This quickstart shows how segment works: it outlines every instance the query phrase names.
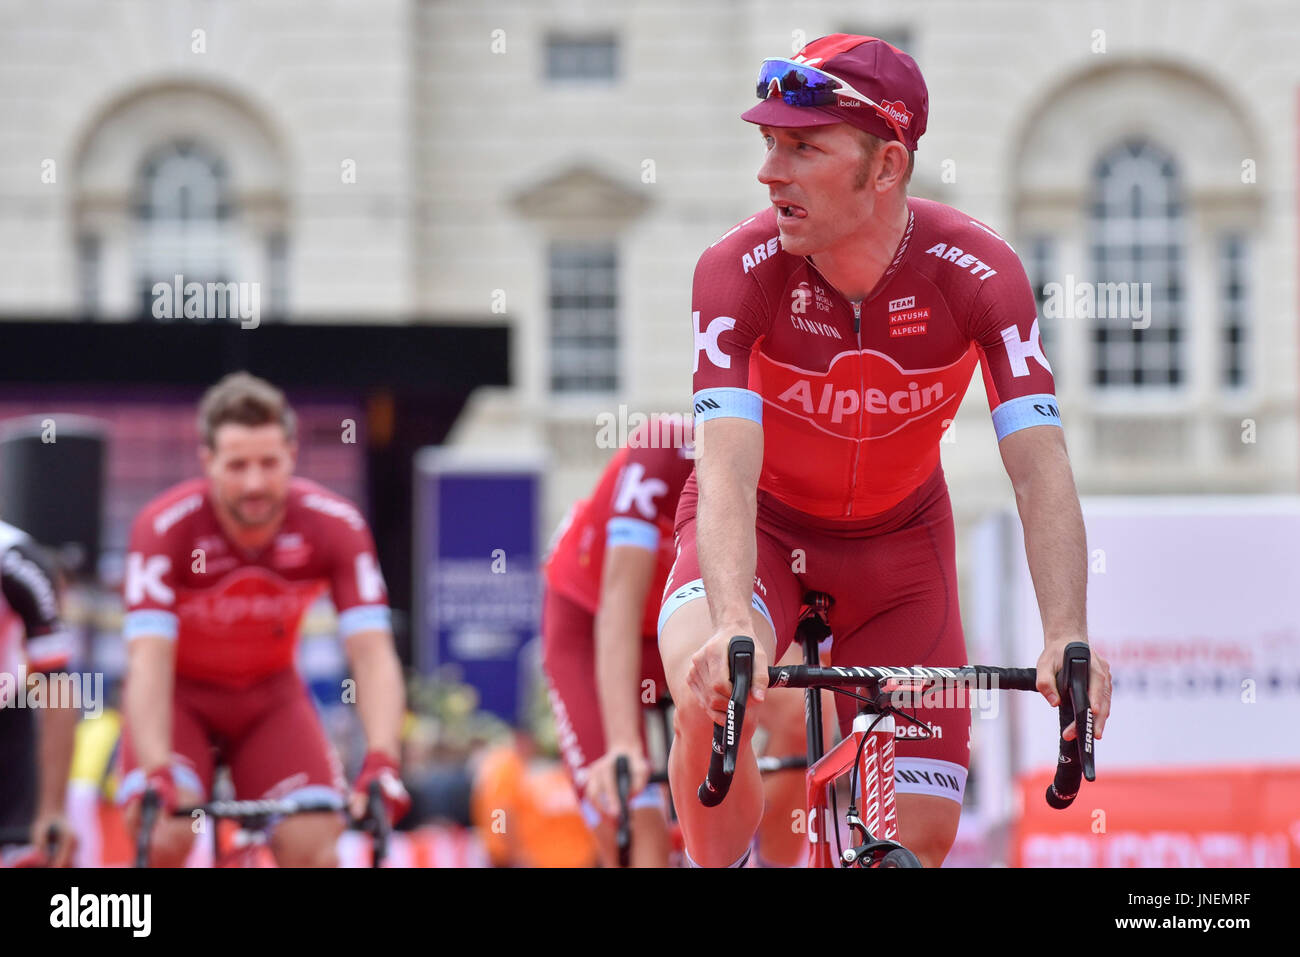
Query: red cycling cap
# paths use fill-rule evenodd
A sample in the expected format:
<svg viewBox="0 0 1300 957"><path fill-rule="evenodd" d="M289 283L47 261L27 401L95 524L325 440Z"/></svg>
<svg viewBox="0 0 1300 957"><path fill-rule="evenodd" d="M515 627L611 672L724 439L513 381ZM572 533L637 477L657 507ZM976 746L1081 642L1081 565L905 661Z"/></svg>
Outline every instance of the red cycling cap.
<svg viewBox="0 0 1300 957"><path fill-rule="evenodd" d="M920 70L908 54L878 38L856 35L834 34L811 41L792 59L827 72L873 100L890 113L899 128L903 144L910 150L915 150L919 139L926 129L928 110L928 91ZM795 106L787 104L776 90L772 90L767 99L742 114L742 120L774 127L811 127L843 122L887 140L900 139L889 123L870 105L849 97L840 97L836 105L820 106Z"/></svg>

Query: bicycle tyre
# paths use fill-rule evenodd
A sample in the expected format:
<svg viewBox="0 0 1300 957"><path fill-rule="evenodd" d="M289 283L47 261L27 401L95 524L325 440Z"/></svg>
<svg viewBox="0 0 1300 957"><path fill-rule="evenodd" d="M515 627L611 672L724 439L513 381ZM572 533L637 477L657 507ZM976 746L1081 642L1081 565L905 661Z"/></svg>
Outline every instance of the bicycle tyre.
<svg viewBox="0 0 1300 957"><path fill-rule="evenodd" d="M880 868L922 868L923 866L915 854L905 848L897 848L886 853L879 864Z"/></svg>

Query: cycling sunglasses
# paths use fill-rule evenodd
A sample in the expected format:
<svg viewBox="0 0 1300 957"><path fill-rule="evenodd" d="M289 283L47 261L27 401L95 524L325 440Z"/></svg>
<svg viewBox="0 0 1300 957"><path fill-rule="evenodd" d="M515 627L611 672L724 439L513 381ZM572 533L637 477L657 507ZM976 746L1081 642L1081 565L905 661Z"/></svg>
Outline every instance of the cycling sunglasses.
<svg viewBox="0 0 1300 957"><path fill-rule="evenodd" d="M756 90L759 99L767 99L776 90L787 105L798 107L816 107L837 106L839 97L848 97L872 106L894 132L900 142L907 143L896 120L874 100L856 90L840 79L816 67L782 58L767 58L761 64Z"/></svg>

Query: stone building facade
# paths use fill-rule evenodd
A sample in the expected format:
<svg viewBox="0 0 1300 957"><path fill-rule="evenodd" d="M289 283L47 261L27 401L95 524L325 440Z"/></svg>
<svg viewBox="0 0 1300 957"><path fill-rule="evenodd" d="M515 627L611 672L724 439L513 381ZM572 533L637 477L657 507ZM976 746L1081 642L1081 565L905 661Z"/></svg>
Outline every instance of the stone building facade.
<svg viewBox="0 0 1300 957"><path fill-rule="evenodd" d="M767 202L754 176L762 149L754 128L740 121L758 61L828 32L871 32L909 49L925 73L932 103L911 192L955 205L1000 231L1019 252L1035 285L1079 487L1083 493L1292 492L1299 478L1296 200L1300 6L1280 1L1126 0L1067 2L668 0L652 4L587 0L329 0L60 0L4 3L0 21L0 316L130 321L147 312L151 283L180 274L208 281L259 283L264 321L509 324L513 386L476 393L451 436L456 445L538 450L549 456L547 516L553 524L611 454L597 440L599 416L689 407L691 369L690 282L695 259L709 243ZM942 451L961 528L1010 498L980 382L974 383Z"/></svg>

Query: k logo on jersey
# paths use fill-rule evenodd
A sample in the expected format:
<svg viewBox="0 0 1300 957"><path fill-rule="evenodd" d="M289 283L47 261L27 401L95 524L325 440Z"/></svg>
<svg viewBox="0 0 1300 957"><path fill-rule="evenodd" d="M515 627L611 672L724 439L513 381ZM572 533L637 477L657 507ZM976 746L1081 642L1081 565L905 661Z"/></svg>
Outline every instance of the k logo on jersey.
<svg viewBox="0 0 1300 957"><path fill-rule="evenodd" d="M719 338L722 332L734 329L736 319L726 316L720 316L711 320L705 329L701 330L701 315L699 311L693 311L695 355L694 372L698 372L699 366L700 352L703 351L714 366L725 369L730 368L732 358L721 350L719 344Z"/></svg>
<svg viewBox="0 0 1300 957"><path fill-rule="evenodd" d="M163 578L171 569L171 559L164 555L152 555L146 560L142 553L133 552L128 554L125 581L125 598L128 607L137 605L147 599L162 605L169 606L174 602L174 591L163 582Z"/></svg>
<svg viewBox="0 0 1300 957"><path fill-rule="evenodd" d="M628 512L634 505L638 513L647 521L654 521L658 515L655 499L667 493L668 487L666 482L658 478L645 479L645 467L639 463L630 463L625 468L619 480L612 513L616 515Z"/></svg>
<svg viewBox="0 0 1300 957"><path fill-rule="evenodd" d="M376 603L383 601L386 591L386 586L380 569L373 555L367 552L362 552L356 555L354 565L358 595L363 602Z"/></svg>
<svg viewBox="0 0 1300 957"><path fill-rule="evenodd" d="M1024 377L1030 374L1027 361L1031 357L1045 370L1051 375L1052 370L1042 349L1039 325L1039 321L1036 317L1029 331L1028 340L1021 340L1017 329L1014 325L1003 328L1000 332L1005 346L1010 366L1014 377Z"/></svg>

